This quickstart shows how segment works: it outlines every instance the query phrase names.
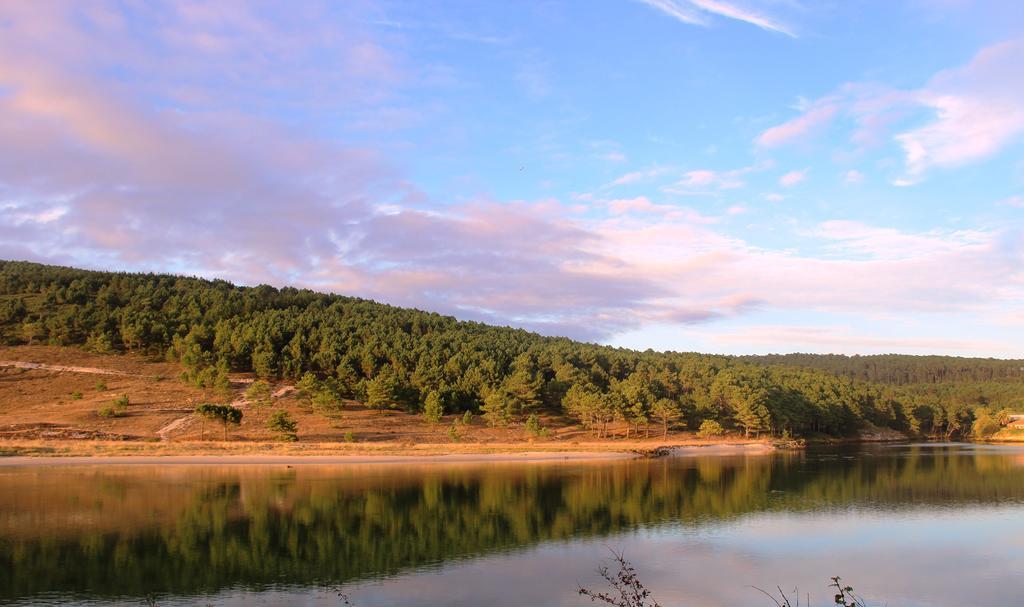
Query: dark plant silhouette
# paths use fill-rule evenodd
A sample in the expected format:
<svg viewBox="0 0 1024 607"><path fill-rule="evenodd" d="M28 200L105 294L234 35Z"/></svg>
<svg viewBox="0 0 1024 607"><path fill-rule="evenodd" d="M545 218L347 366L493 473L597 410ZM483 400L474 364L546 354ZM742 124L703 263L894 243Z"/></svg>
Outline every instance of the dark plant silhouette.
<svg viewBox="0 0 1024 607"><path fill-rule="evenodd" d="M588 597L593 602L602 603L616 607L662 607L652 596L650 590L643 585L630 562L626 560L623 553L612 551L613 559L618 566L618 572L613 575L606 564L598 568L599 575L607 582L611 589L607 591L594 591L580 586L578 590L580 595Z"/></svg>

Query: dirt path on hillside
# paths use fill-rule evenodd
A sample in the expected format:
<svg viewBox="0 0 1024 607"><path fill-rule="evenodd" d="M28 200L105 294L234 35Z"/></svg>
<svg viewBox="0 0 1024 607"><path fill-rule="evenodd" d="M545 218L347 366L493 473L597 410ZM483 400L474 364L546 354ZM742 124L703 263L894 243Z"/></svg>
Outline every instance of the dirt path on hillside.
<svg viewBox="0 0 1024 607"><path fill-rule="evenodd" d="M43 370L59 372L68 372L90 374L108 375L130 377L140 377L139 375L131 374L117 370L88 367L54 365L42 363L38 363L23 361L0 361L0 367L11 367L29 370Z"/></svg>
<svg viewBox="0 0 1024 607"><path fill-rule="evenodd" d="M189 413L189 414L174 420L157 430L157 433L161 441L169 441L169 434L177 430L181 430L192 424L195 419L194 413Z"/></svg>

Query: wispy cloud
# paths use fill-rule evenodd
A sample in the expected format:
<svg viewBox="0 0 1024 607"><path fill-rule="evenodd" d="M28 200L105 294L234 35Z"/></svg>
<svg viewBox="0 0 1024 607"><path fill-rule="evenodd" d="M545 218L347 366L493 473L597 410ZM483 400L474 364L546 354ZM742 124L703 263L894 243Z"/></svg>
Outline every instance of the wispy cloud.
<svg viewBox="0 0 1024 607"><path fill-rule="evenodd" d="M997 204L1002 206L1006 206L1024 209L1024 196L1020 195L1016 195L1000 200Z"/></svg>
<svg viewBox="0 0 1024 607"><path fill-rule="evenodd" d="M964 66L938 73L919 89L901 90L868 83L846 83L835 93L810 103L799 116L763 131L755 140L761 147L774 147L819 136L841 116L852 120L856 126L848 141L857 148L885 143L886 139L900 150L904 159L902 173L893 179L894 185L907 186L920 182L929 171L938 168L954 168L984 160L1024 137L1024 84L1018 76L1020 65L1024 64L1024 41L1016 40L983 48ZM908 116L921 117L925 123L912 128L899 131L895 125Z"/></svg>
<svg viewBox="0 0 1024 607"><path fill-rule="evenodd" d="M708 16L713 15L744 22L754 25L762 29L779 33L792 37L797 37L792 29L775 18L768 16L762 12L734 2L727 2L720 0L636 0L682 22L693 25L705 25L709 23Z"/></svg>

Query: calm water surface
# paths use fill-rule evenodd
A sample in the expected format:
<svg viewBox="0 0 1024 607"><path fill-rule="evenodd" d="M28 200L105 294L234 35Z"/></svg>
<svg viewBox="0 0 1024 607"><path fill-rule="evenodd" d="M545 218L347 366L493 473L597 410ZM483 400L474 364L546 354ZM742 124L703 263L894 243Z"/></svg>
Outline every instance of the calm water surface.
<svg viewBox="0 0 1024 607"><path fill-rule="evenodd" d="M604 463L332 466L314 465L252 465L0 466L0 605L141 605L149 595L160 605L338 605L337 592L345 592L357 607L392 605L584 605L575 592L577 584L598 585L594 571L612 549L625 551L664 606L769 606L752 586L796 588L816 605L828 605L827 578L840 574L867 597L890 606L1020 605L1024 576L1024 448L949 444L892 446L741 457L690 457Z"/></svg>

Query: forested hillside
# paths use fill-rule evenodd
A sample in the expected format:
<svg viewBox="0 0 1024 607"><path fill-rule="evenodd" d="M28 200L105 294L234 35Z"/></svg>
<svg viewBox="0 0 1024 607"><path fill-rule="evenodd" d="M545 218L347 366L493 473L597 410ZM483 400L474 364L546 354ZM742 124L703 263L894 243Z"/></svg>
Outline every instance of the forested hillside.
<svg viewBox="0 0 1024 607"><path fill-rule="evenodd" d="M600 434L611 422L625 420L636 432L650 425L686 424L694 430L707 420L748 433L849 435L866 423L941 437L968 433L977 415L993 417L1006 408L1024 406L1024 384L1019 361L896 356L851 358L802 355L739 358L685 353L638 352L537 335L359 299L290 288L238 287L226 282L166 275L95 272L21 262L0 262L0 331L8 344L42 343L80 346L96 352L143 352L183 363L187 380L204 387L222 384L229 371L251 371L262 378L295 380L338 398L353 398L378 408L395 407L419 412L428 402L449 412L479 411L494 425L515 423L540 410L568 416Z"/></svg>

